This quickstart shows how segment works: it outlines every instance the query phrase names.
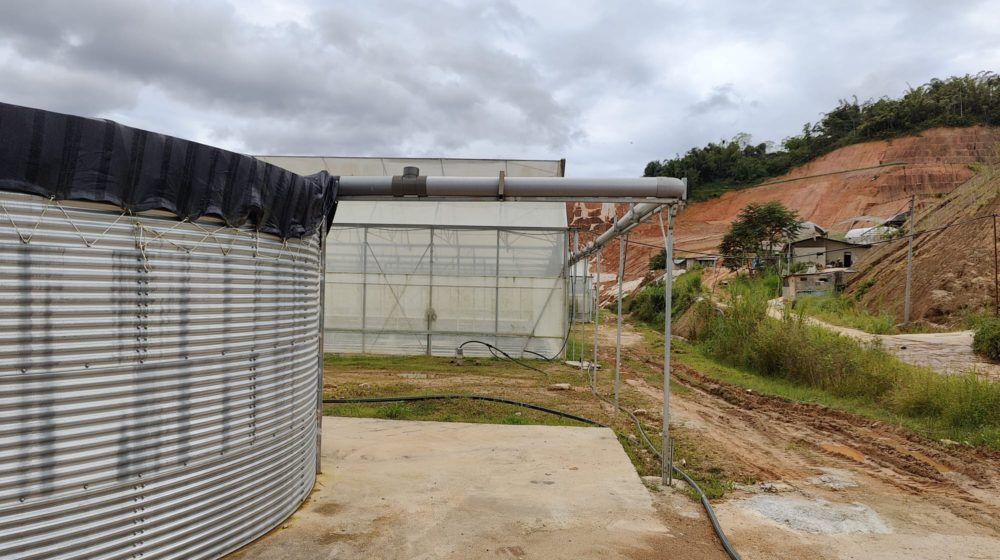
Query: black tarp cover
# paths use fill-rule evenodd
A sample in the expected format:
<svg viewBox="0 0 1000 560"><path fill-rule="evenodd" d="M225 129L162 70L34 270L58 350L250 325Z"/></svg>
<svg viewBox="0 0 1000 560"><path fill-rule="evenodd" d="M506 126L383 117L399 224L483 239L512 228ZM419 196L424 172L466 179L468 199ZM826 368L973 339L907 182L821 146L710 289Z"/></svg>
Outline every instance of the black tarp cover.
<svg viewBox="0 0 1000 560"><path fill-rule="evenodd" d="M288 238L311 234L333 220L339 178L323 172L309 176L301 176L251 157L190 141L124 126L111 121L87 118L0 103L0 190L28 193L61 200L78 200L110 203L132 212L159 209L193 221L203 216L217 216L232 226L252 225L261 232Z"/></svg>

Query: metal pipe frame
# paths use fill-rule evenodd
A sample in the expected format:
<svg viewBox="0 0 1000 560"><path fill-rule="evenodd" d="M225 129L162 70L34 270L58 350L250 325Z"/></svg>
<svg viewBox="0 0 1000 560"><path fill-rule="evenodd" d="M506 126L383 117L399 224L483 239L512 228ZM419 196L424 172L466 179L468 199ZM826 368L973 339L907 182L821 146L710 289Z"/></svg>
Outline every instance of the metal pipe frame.
<svg viewBox="0 0 1000 560"><path fill-rule="evenodd" d="M644 202L633 206L621 219L616 221L612 227L582 249L574 252L570 258L570 262L574 263L587 257L615 238L626 233L639 225L644 219L664 206L675 206L681 202L679 199L665 202ZM686 179L679 181L686 186Z"/></svg>
<svg viewBox="0 0 1000 560"><path fill-rule="evenodd" d="M591 381L592 387L596 387L596 381L598 358L598 352L599 340L598 335L600 316L600 284L601 262L601 252L597 252L596 263L594 305L594 336L593 355L591 367L593 371Z"/></svg>
<svg viewBox="0 0 1000 560"><path fill-rule="evenodd" d="M661 231L663 236L666 261L664 283L665 304L664 337L663 392L661 459L661 475L662 483L666 485L672 485L673 458L672 453L672 444L669 433L670 361L671 353L672 295L673 258L673 230L676 207L672 207L667 210L667 225L665 233L661 214L659 222Z"/></svg>

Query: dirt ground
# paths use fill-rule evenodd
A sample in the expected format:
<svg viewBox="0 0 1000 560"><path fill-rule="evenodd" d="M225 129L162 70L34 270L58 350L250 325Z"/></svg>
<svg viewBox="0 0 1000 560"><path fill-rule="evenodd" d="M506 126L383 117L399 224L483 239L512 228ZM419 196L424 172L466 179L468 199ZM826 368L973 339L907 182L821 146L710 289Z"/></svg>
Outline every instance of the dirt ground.
<svg viewBox="0 0 1000 560"><path fill-rule="evenodd" d="M716 381L680 364L673 368L675 377L689 392L671 395L672 432L710 442L714 461L737 463L733 468L751 472L757 484L736 487L717 507L718 514L735 547L748 558L928 558L978 559L1000 558L1000 453L927 440L904 430L817 405L802 404L757 394ZM625 372L627 382L657 399L661 389L649 385L641 374ZM638 345L628 349L655 371L661 367L656 355Z"/></svg>
<svg viewBox="0 0 1000 560"><path fill-rule="evenodd" d="M977 559L1000 558L1000 452L929 440L900 428L817 405L797 403L755 393L710 378L675 361L672 378L680 385L671 395L671 431L677 443L679 465L738 483L714 503L721 521L736 548L748 559L853 558ZM590 395L584 372L551 364L546 379L536 372L491 361L468 363L464 366L416 365L406 361L383 367L330 363L327 372L327 394L398 394L424 392L464 392L503 396L558 408L612 424L619 433L628 433L630 422ZM625 323L621 397L625 407L645 409L642 416L655 440L660 420L662 353ZM684 547L695 545L711 559L720 552L705 518L689 498L667 491L653 500L661 514L670 513L669 527L687 535ZM604 317L600 330L601 346L598 388L609 395L613 375L615 331L613 317ZM656 473L655 461L635 440L619 437L642 475ZM670 558L671 547L640 548L625 555L634 558ZM569 391L551 391L553 382L570 383Z"/></svg>

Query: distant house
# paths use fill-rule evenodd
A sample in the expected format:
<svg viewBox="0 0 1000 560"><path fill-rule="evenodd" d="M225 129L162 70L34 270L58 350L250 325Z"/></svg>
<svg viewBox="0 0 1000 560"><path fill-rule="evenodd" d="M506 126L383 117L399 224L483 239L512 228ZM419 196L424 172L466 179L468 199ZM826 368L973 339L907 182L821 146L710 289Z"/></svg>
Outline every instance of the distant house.
<svg viewBox="0 0 1000 560"><path fill-rule="evenodd" d="M846 268L831 268L820 272L810 272L785 275L782 279L782 296L787 301L794 301L799 296L804 294L819 295L835 292L843 288L847 281L856 272Z"/></svg>
<svg viewBox="0 0 1000 560"><path fill-rule="evenodd" d="M799 239L791 243L791 256L792 264L799 263L805 263L822 267L850 267L859 261L870 249L872 245L854 243L832 239L824 235L811 238ZM788 247L784 251L784 257L788 259Z"/></svg>
<svg viewBox="0 0 1000 560"><path fill-rule="evenodd" d="M684 270L690 270L696 267L707 268L713 268L716 264L717 257L711 256L691 256L682 260ZM674 264L680 264L676 259Z"/></svg>

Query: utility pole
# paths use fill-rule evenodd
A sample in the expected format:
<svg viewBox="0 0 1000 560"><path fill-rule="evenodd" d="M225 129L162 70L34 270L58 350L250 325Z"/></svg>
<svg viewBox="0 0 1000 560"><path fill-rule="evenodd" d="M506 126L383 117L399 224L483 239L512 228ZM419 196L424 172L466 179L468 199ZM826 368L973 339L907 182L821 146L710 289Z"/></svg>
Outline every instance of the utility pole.
<svg viewBox="0 0 1000 560"><path fill-rule="evenodd" d="M911 303L912 273L913 247L914 239L915 211L915 195L911 195L909 218L908 219L909 225L908 248L906 271L906 276L904 308L903 324L907 326L910 322Z"/></svg>
<svg viewBox="0 0 1000 560"><path fill-rule="evenodd" d="M995 316L1000 316L1000 268L998 268L997 225L997 214L992 214L993 229L994 251L994 280L995 282L994 297Z"/></svg>

